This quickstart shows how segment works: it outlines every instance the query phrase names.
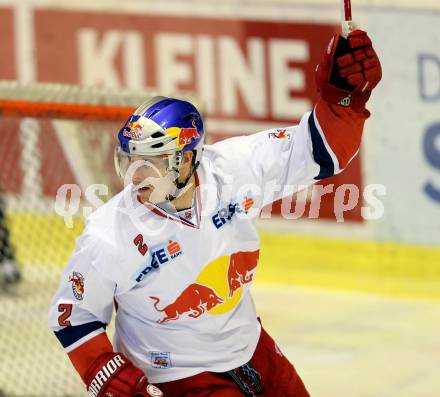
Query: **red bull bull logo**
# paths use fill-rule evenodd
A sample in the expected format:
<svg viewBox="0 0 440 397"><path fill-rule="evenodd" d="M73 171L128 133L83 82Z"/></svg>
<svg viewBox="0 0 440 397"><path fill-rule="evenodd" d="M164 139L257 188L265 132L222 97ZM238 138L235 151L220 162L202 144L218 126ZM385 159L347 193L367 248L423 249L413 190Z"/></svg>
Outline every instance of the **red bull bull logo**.
<svg viewBox="0 0 440 397"><path fill-rule="evenodd" d="M208 312L213 315L223 314L233 309L240 301L243 294L243 286L249 284L253 281L254 273L258 263L259 254L259 250L251 252L238 252L228 256L219 257L205 266L194 283L185 288L173 302L160 309L160 298L153 296L148 297L153 301L155 310L164 314L157 322L161 324L181 319L184 315L189 318L197 318Z"/></svg>
<svg viewBox="0 0 440 397"><path fill-rule="evenodd" d="M200 136L197 130L197 128L192 127L190 128L181 128L179 136L179 146L184 146L191 143L193 139L198 139Z"/></svg>
<svg viewBox="0 0 440 397"><path fill-rule="evenodd" d="M184 314L191 318L198 318L204 313L210 310L216 306L224 302L224 299L220 298L213 289L201 284L194 283L185 288L184 290L177 298L174 302L161 309L158 306L161 300L157 297L151 296L150 297L154 302L154 307L157 311L165 314L165 316L156 322L162 324L171 321L177 320Z"/></svg>
<svg viewBox="0 0 440 397"><path fill-rule="evenodd" d="M72 276L69 277L69 282L73 283L72 284L72 289L74 296L77 300L81 300L83 299L84 289L84 278L82 274L78 272L73 272Z"/></svg>
<svg viewBox="0 0 440 397"><path fill-rule="evenodd" d="M259 250L251 252L240 252L232 254L230 258L230 262L227 275L229 290L229 297L232 297L237 290L243 285L252 282L253 278L253 270L257 267L258 263L259 255Z"/></svg>

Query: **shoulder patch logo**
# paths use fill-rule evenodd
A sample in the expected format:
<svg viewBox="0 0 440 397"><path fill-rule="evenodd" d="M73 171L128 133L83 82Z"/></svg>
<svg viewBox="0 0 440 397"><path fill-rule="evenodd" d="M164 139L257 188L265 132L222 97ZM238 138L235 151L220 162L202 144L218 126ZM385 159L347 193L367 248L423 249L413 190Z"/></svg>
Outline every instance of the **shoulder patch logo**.
<svg viewBox="0 0 440 397"><path fill-rule="evenodd" d="M286 139L290 140L291 136L290 133L288 133L286 129L277 129L276 132L269 132L268 134L268 138L271 139Z"/></svg>
<svg viewBox="0 0 440 397"><path fill-rule="evenodd" d="M82 274L74 271L72 275L72 276L69 277L69 282L73 283L72 284L72 289L74 296L77 300L83 300L84 288L84 278Z"/></svg>

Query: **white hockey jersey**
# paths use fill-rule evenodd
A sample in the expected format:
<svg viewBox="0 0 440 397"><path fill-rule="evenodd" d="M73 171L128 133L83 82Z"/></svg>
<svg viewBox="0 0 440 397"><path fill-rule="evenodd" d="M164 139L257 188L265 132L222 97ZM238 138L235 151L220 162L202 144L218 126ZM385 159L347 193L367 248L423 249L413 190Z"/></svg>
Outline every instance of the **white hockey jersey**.
<svg viewBox="0 0 440 397"><path fill-rule="evenodd" d="M61 278L60 286L51 304L48 323L68 353L103 331L111 319L114 301L116 305L116 329L113 345L115 350L123 353L145 372L152 384L184 378L205 371L223 372L242 365L252 357L260 335L260 328L250 290L258 266L259 240L254 221L263 206L323 178L340 172L358 150L364 119L347 110L332 113L328 105L321 103L322 109L306 114L298 126L266 131L248 136L234 137L212 145L206 145L200 166L196 172L197 187L195 208L179 214L168 214L158 207L140 204L130 185L90 216L83 234L78 238L74 252ZM332 140L325 137L332 134Z"/></svg>

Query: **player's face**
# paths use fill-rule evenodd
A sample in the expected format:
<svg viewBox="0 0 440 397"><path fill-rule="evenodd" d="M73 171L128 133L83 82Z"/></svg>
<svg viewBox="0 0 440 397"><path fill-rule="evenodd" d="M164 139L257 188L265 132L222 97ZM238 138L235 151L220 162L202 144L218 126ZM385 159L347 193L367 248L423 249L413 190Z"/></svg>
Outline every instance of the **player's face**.
<svg viewBox="0 0 440 397"><path fill-rule="evenodd" d="M123 152L119 152L117 160L120 174L123 176L125 185L132 182L140 200L144 203L149 203L156 204L165 200L170 195L174 193L174 178L173 173L169 172L168 167L168 161L167 156L143 156L129 155Z"/></svg>
<svg viewBox="0 0 440 397"><path fill-rule="evenodd" d="M174 193L174 177L172 173L168 171L168 160L165 158L149 157L151 158L141 158L133 159L133 163L136 167L133 174L132 181L137 191L138 196L143 203L150 202L148 203L156 204L166 200L168 196Z"/></svg>

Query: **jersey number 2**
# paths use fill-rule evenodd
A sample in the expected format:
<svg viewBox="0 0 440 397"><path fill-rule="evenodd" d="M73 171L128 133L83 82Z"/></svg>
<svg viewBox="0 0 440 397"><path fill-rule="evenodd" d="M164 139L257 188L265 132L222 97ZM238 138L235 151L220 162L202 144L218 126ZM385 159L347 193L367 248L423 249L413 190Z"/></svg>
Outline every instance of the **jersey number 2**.
<svg viewBox="0 0 440 397"><path fill-rule="evenodd" d="M71 322L67 320L71 315L72 311L72 304L59 304L58 309L59 312L62 313L58 318L58 322L60 326L71 326Z"/></svg>
<svg viewBox="0 0 440 397"><path fill-rule="evenodd" d="M147 244L143 243L143 236L140 234L138 234L133 241L136 246L138 247L138 251L144 256L148 250L148 248Z"/></svg>

